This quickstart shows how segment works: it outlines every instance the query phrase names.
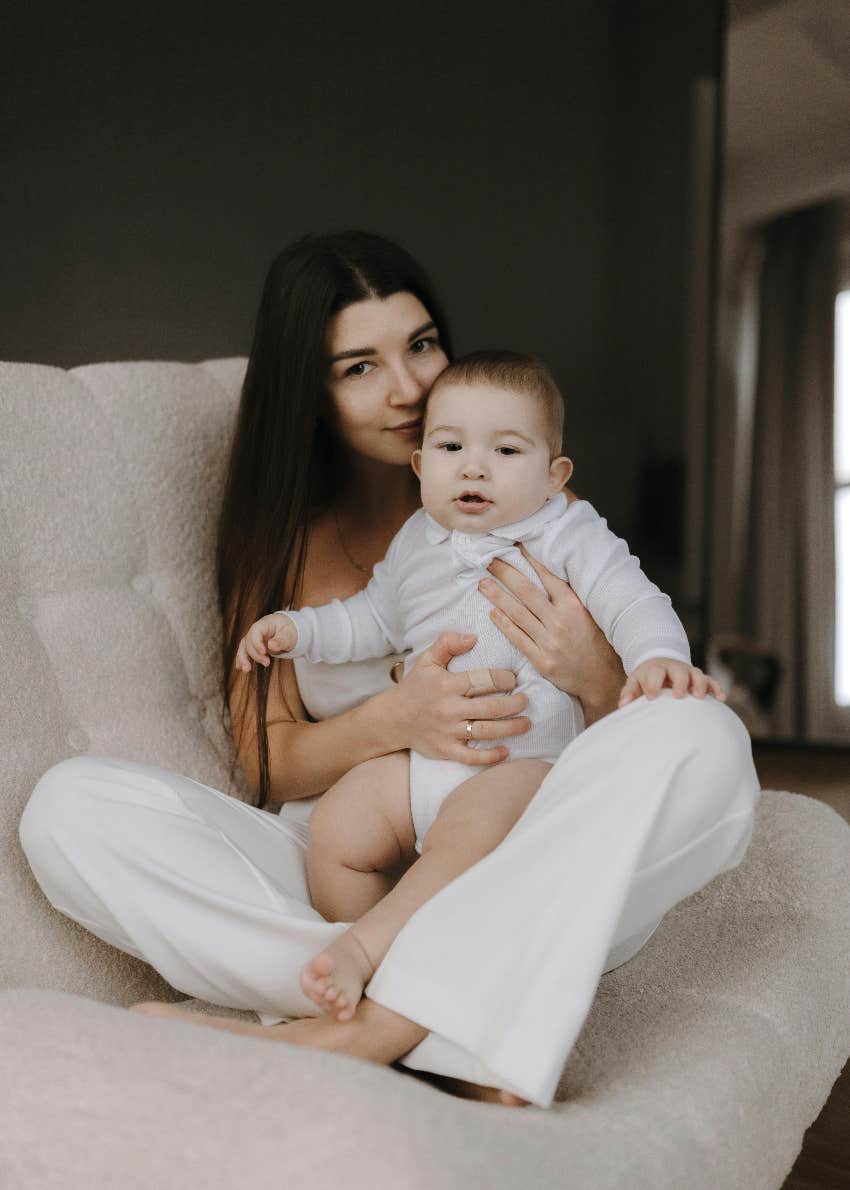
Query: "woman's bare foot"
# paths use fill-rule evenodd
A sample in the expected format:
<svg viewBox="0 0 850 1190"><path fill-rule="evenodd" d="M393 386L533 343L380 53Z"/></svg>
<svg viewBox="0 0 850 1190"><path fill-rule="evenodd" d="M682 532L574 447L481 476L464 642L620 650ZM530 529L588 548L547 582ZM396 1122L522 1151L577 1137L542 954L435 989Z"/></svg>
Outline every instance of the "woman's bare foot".
<svg viewBox="0 0 850 1190"><path fill-rule="evenodd" d="M528 1106L529 1102L507 1091L498 1088L482 1086L444 1075L424 1074L426 1072L412 1071L409 1072L425 1078L425 1080L457 1097L479 1101L497 1103L508 1106Z"/></svg>
<svg viewBox="0 0 850 1190"><path fill-rule="evenodd" d="M150 1001L133 1004L129 1010L144 1015L175 1019L198 1026L218 1029L265 1040L275 1040L331 1052L346 1053L382 1064L389 1064L393 1059L385 1055L376 1057L372 1046L358 1028L357 1020L341 1024L328 1017L304 1018L284 1024L266 1026L238 1019L182 1010L178 1005L167 1002ZM528 1106L527 1101L499 1088L481 1086L461 1080L414 1071L408 1071L459 1097L511 1106ZM364 1000L363 1005L373 1008L372 1001ZM420 1039L427 1034L422 1029Z"/></svg>
<svg viewBox="0 0 850 1190"><path fill-rule="evenodd" d="M300 974L300 982L303 991L321 1010L339 1021L347 1021L353 1018L356 1006L362 998L363 990L374 972L374 966L362 944L357 937L353 929L349 929L305 965Z"/></svg>
<svg viewBox="0 0 850 1190"><path fill-rule="evenodd" d="M269 1040L284 1040L281 1030L290 1026L284 1025L265 1026L233 1017L222 1017L204 1013L184 1010L174 1003L157 1001L137 1002L129 1007L129 1011L144 1015L174 1019L195 1025L227 1031L239 1034L258 1037ZM293 1036L285 1039L289 1041L296 1040ZM292 1022L297 1025L302 1022Z"/></svg>

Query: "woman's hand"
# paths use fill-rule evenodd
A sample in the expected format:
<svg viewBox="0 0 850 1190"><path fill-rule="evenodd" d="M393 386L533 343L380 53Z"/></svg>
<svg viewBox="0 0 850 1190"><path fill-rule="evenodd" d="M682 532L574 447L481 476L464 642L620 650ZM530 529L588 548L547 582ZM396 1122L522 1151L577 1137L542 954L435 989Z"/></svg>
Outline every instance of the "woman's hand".
<svg viewBox="0 0 850 1190"><path fill-rule="evenodd" d="M509 750L505 744L481 749L468 747L468 740L496 740L530 731L531 723L526 717L515 717L526 707L527 699L524 694L510 694L516 684L516 676L511 670L495 669L488 671L495 691L504 693L470 694L475 688L474 679L469 676L482 671L448 672L447 667L452 657L467 652L474 644L477 637L449 632L442 634L418 659L393 693L393 715L399 731L398 748L412 748L426 757L456 760L469 765L489 765L508 758ZM472 726L471 736L465 727L468 721Z"/></svg>
<svg viewBox="0 0 850 1190"><path fill-rule="evenodd" d="M519 548L542 582L543 591L515 567L501 559L495 559L488 568L495 579L482 579L478 589L495 605L490 617L507 638L533 665L538 672L563 691L580 698L586 726L614 710L626 678L619 658L592 617L567 582L554 575L520 544Z"/></svg>

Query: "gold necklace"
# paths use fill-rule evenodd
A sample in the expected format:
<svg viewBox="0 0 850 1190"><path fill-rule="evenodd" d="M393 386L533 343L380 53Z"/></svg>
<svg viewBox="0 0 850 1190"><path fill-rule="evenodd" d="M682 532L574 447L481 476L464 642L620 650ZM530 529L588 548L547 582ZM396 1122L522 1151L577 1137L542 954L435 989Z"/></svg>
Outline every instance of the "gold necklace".
<svg viewBox="0 0 850 1190"><path fill-rule="evenodd" d="M371 575L372 571L361 566L352 558L346 546L342 534L335 505L332 510L335 522L338 538L344 554L351 565L360 572L367 575Z"/></svg>

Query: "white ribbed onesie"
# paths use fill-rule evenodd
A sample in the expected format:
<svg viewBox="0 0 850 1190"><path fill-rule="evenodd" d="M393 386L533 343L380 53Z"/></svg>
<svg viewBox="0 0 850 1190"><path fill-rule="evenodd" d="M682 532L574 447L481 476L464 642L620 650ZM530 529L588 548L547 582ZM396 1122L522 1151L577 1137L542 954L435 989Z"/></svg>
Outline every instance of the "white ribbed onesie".
<svg viewBox="0 0 850 1190"><path fill-rule="evenodd" d="M561 492L525 520L484 533L468 534L446 529L421 508L399 529L365 589L344 601L334 600L318 608L286 609L299 631L296 648L278 656L342 664L411 650L405 661L405 673L443 630L475 634L478 639L471 650L450 660L450 671L499 667L516 672L516 691L527 695L525 714L533 725L527 733L509 738L510 759L535 758L553 763L584 726L580 703L541 676L490 620L491 603L476 588L494 557L504 558L542 588L539 578L513 543L522 541L529 553L554 573L568 580L621 658L628 675L644 660L665 656L691 662L686 634L666 595L641 572L639 562L586 500L569 503ZM462 782L481 772L481 767L427 757L410 750L410 791L417 852L445 797ZM492 741L471 741L469 747L493 747Z"/></svg>

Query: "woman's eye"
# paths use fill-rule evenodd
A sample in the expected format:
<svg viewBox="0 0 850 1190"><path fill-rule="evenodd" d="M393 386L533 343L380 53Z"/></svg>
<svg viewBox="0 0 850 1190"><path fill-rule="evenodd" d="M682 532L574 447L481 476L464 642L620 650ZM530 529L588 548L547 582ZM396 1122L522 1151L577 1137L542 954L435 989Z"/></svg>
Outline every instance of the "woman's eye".
<svg viewBox="0 0 850 1190"><path fill-rule="evenodd" d="M358 377L367 374L365 369L370 369L373 365L366 361L359 361L358 363L354 364L345 370L344 376L348 377L349 376Z"/></svg>
<svg viewBox="0 0 850 1190"><path fill-rule="evenodd" d="M439 340L434 337L429 338L422 338L415 341L411 346L411 350L416 354L422 354L439 345Z"/></svg>

